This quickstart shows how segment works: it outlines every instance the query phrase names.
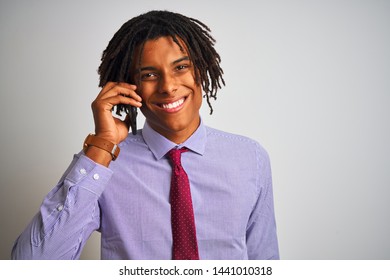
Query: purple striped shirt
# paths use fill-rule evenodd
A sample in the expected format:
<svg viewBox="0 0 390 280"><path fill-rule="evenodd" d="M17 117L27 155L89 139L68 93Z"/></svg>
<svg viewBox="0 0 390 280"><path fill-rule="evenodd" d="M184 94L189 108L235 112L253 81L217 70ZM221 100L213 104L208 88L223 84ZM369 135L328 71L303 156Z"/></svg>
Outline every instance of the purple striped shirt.
<svg viewBox="0 0 390 280"><path fill-rule="evenodd" d="M101 232L101 259L172 259L172 239L169 198L171 174L171 166L166 155L168 151L177 145L154 131L146 122L144 128L135 135L130 134L120 145L121 151L119 157L106 168L93 162L81 152L74 159L57 185L45 198L38 213L15 243L12 253L13 259L78 259L85 244L91 233L97 230ZM268 154L258 143L248 138L224 132L210 128L201 123L196 132L182 145L191 150L182 155L182 164L189 177L193 202L200 259L278 259L279 255L273 201L271 172Z"/></svg>

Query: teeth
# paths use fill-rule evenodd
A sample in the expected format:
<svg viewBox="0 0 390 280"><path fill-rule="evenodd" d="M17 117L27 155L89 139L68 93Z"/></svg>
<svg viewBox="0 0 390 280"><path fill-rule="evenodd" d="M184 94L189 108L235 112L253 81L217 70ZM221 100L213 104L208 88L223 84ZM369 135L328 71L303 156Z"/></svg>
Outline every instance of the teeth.
<svg viewBox="0 0 390 280"><path fill-rule="evenodd" d="M184 99L184 98L181 99L175 102L167 104L162 104L162 107L165 109L173 109L181 105L182 103L183 105Z"/></svg>

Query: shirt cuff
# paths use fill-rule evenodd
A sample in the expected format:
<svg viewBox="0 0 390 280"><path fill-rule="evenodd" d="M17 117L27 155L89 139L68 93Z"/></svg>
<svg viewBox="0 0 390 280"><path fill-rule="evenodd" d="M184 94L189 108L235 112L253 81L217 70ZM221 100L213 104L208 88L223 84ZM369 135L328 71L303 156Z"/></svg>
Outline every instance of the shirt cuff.
<svg viewBox="0 0 390 280"><path fill-rule="evenodd" d="M86 156L82 152L74 156L75 158L74 164L70 169L64 179L65 183L67 181L72 185L77 185L81 186L91 192L96 194L98 197L103 192L108 182L111 178L113 174L112 170L106 167L95 162Z"/></svg>

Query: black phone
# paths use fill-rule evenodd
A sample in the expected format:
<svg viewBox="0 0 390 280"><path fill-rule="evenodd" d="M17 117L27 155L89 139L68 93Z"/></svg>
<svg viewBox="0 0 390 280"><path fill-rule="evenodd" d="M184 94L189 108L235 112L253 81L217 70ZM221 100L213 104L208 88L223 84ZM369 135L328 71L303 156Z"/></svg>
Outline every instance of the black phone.
<svg viewBox="0 0 390 280"><path fill-rule="evenodd" d="M130 125L133 136L137 134L137 126L136 119L138 112L137 113L137 108L133 106L125 104L120 104L116 106L116 113L117 115L122 116L122 113L124 113L128 115L130 121Z"/></svg>

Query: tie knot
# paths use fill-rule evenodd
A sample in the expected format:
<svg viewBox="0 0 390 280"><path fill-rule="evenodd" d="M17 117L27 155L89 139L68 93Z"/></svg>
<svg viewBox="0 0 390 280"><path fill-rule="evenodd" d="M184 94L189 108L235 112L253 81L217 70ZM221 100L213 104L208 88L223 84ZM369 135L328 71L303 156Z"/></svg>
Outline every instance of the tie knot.
<svg viewBox="0 0 390 280"><path fill-rule="evenodd" d="M181 155L183 152L187 152L188 150L188 149L184 147L180 149L178 149L174 148L168 152L168 154L174 165L181 165Z"/></svg>

